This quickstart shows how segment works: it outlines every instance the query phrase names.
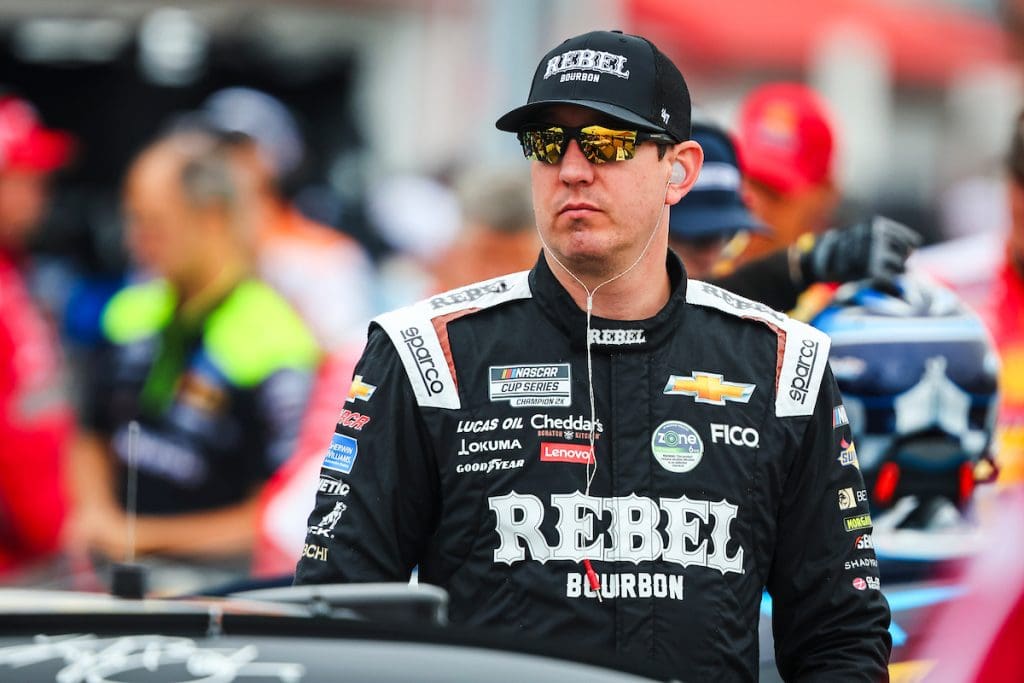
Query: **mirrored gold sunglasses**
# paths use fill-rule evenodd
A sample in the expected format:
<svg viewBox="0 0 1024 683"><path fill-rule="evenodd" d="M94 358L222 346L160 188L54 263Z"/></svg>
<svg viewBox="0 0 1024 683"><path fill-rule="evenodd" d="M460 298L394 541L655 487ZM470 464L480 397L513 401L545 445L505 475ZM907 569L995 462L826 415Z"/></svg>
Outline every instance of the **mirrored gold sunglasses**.
<svg viewBox="0 0 1024 683"><path fill-rule="evenodd" d="M517 136L522 146L526 158L548 164L557 164L566 151L570 139L576 139L585 158L591 163L598 164L632 159L635 155L637 146L647 140L668 144L675 144L674 140L665 134L651 133L646 131L613 129L598 125L588 125L583 127L549 126L527 128L518 132Z"/></svg>

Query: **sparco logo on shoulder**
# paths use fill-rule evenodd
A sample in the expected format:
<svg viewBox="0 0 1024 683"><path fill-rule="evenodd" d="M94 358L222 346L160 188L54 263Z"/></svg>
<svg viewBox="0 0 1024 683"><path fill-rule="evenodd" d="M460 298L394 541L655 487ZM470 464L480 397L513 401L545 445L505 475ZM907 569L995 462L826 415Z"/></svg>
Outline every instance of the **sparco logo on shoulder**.
<svg viewBox="0 0 1024 683"><path fill-rule="evenodd" d="M681 565L707 567L725 573L743 573L744 548L730 537L730 527L740 508L726 500L710 501L685 497L653 499L633 494L620 497L594 497L578 492L567 494L551 494L548 507L539 497L514 491L502 496L489 497L488 507L496 516L495 528L499 542L493 553L494 563L512 564L526 560L527 549L532 560L543 563L560 560L578 563L585 559L640 562L661 560ZM559 540L551 546L541 530L541 525L554 527ZM553 525L545 519L550 510L556 519ZM662 528L661 521L663 514L667 521ZM607 524L603 531L594 527Z"/></svg>
<svg viewBox="0 0 1024 683"><path fill-rule="evenodd" d="M444 388L435 360L430 351L425 345L423 338L417 327L410 327L401 331L402 339L416 362L419 374L429 395L433 396L442 392Z"/></svg>
<svg viewBox="0 0 1024 683"><path fill-rule="evenodd" d="M789 392L790 398L802 404L806 401L808 392L811 388L810 381L817 359L819 347L819 342L809 339L804 339L801 346L798 361L793 379L791 383Z"/></svg>

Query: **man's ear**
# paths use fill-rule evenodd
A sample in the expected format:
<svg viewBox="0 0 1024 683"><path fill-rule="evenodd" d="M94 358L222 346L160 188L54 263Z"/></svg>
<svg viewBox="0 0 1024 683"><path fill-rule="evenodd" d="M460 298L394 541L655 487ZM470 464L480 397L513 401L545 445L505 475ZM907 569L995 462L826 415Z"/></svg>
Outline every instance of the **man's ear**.
<svg viewBox="0 0 1024 683"><path fill-rule="evenodd" d="M668 180L668 186L666 196L666 204L673 205L689 192L696 181L703 163L704 153L697 141L689 140L677 144L670 148L667 155L673 169L672 173Z"/></svg>

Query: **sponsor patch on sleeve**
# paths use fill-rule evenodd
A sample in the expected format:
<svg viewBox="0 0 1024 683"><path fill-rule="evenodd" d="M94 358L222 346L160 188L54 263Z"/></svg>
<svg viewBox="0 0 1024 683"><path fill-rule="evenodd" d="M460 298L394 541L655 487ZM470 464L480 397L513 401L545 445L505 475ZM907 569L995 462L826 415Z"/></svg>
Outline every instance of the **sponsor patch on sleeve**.
<svg viewBox="0 0 1024 683"><path fill-rule="evenodd" d="M822 332L800 322L790 320L786 326L786 339L782 366L780 371L776 399L776 415L781 417L811 415L813 412L823 377L827 366L830 343L829 337Z"/></svg>
<svg viewBox="0 0 1024 683"><path fill-rule="evenodd" d="M345 435L334 434L323 464L324 468L347 474L351 473L358 451L358 443L356 439Z"/></svg>

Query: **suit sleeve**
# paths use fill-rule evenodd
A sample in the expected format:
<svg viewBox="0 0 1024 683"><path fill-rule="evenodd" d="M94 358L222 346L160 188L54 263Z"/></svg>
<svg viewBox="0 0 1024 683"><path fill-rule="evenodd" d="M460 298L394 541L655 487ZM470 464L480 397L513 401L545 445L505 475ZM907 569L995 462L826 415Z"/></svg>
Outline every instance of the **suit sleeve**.
<svg viewBox="0 0 1024 683"><path fill-rule="evenodd" d="M390 339L380 327L373 326L365 352L356 367L354 378L322 466L315 506L308 520L306 541L297 566L295 584L355 582L405 581L416 566L436 525L439 503L437 465L428 434L405 370Z"/></svg>
<svg viewBox="0 0 1024 683"><path fill-rule="evenodd" d="M861 681L875 683L888 680L887 665L891 647L889 607L879 588L879 572L871 540L871 522L864 483L857 463L851 432L831 370L826 370L816 404L785 485L778 529L779 542L767 585L773 599L773 625L777 665L785 681Z"/></svg>

